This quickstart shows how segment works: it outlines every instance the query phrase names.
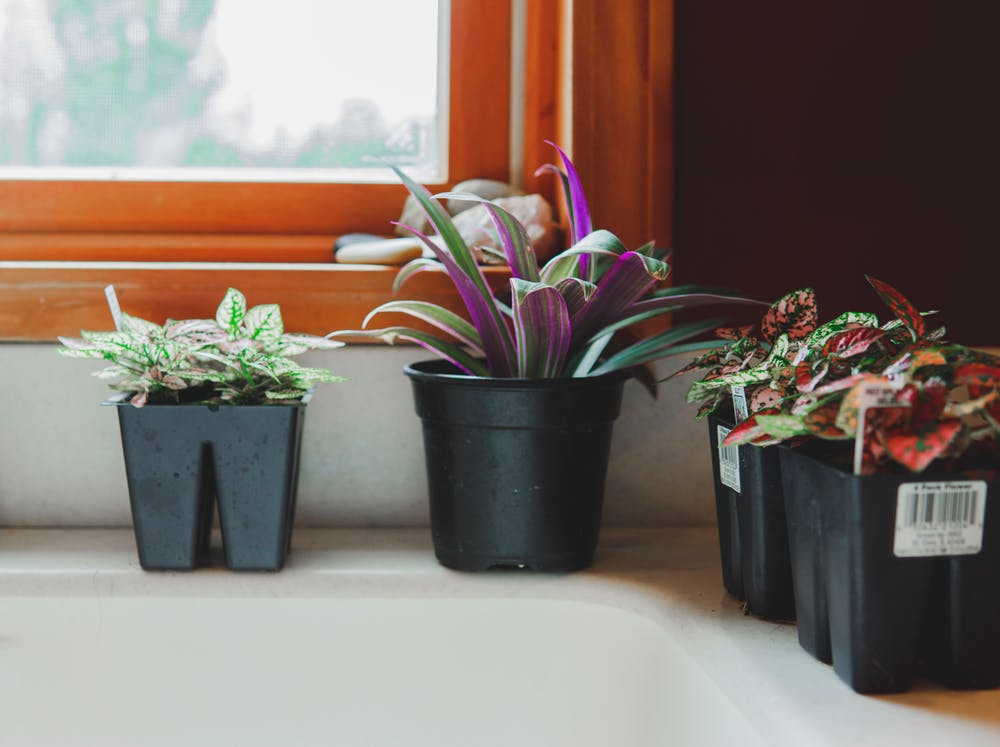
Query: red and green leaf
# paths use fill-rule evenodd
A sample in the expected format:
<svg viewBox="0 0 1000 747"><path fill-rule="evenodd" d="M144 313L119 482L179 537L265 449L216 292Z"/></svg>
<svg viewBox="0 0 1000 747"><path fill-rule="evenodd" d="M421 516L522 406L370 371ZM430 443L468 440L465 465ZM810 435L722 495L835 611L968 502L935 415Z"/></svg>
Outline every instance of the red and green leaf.
<svg viewBox="0 0 1000 747"><path fill-rule="evenodd" d="M821 360L813 364L804 361L795 366L795 383L797 388L804 393L812 392L816 388L826 375L829 369L829 363L825 360Z"/></svg>
<svg viewBox="0 0 1000 747"><path fill-rule="evenodd" d="M1000 366L994 366L981 363L968 363L957 366L954 373L954 384L959 385L967 385L971 396L976 397L989 390L1000 388Z"/></svg>
<svg viewBox="0 0 1000 747"><path fill-rule="evenodd" d="M765 314L761 322L761 336L769 342L773 342L782 334L786 334L791 341L805 338L816 329L818 322L818 313L814 290L810 288L804 288L785 295L771 306Z"/></svg>
<svg viewBox="0 0 1000 747"><path fill-rule="evenodd" d="M761 428L757 420L760 415L765 413L758 413L749 417L735 426L726 437L720 445L724 447L741 445L749 443L766 435Z"/></svg>
<svg viewBox="0 0 1000 747"><path fill-rule="evenodd" d="M848 358L865 352L876 342L885 336L886 332L877 328L867 327L855 327L836 334L827 340L822 349L821 356L836 356L842 358Z"/></svg>
<svg viewBox="0 0 1000 747"><path fill-rule="evenodd" d="M751 413L755 413L767 410L777 409L783 398L782 393L765 385L754 389L748 401L748 409Z"/></svg>
<svg viewBox="0 0 1000 747"><path fill-rule="evenodd" d="M809 431L804 425L802 417L785 414L759 414L756 419L761 431L768 436L780 441L803 435L808 435Z"/></svg>
<svg viewBox="0 0 1000 747"><path fill-rule="evenodd" d="M718 338L726 340L737 341L747 336L755 325L745 325L738 327L720 327L715 330L715 333Z"/></svg>
<svg viewBox="0 0 1000 747"><path fill-rule="evenodd" d="M914 340L922 339L926 332L926 322L914 305L892 286L871 276L865 276L868 281L882 300L909 331Z"/></svg>
<svg viewBox="0 0 1000 747"><path fill-rule="evenodd" d="M916 433L901 432L889 434L885 440L885 447L890 457L914 472L921 472L934 460L945 455L962 432L962 423L958 418L936 421Z"/></svg>
<svg viewBox="0 0 1000 747"><path fill-rule="evenodd" d="M853 434L846 432L837 426L836 421L840 406L840 401L832 400L806 413L803 418L803 425L809 433L819 438L827 440L846 440L852 438Z"/></svg>

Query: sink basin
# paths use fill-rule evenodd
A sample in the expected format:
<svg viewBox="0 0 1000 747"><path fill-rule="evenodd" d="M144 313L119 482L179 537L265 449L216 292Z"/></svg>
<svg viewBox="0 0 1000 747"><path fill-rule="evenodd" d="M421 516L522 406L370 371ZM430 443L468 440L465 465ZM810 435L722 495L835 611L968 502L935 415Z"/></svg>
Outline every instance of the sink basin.
<svg viewBox="0 0 1000 747"><path fill-rule="evenodd" d="M4 597L0 603L0 697L4 744L101 745L239 745L337 745L365 747L607 746L761 744L737 709L663 628L636 614L597 604L539 599L238 598L65 596L61 597Z"/></svg>

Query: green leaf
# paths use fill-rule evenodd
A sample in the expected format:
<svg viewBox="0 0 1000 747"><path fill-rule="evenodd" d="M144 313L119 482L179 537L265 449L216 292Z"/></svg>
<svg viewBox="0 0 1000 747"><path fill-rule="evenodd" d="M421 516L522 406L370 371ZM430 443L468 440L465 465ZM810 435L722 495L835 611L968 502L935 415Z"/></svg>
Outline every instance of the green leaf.
<svg viewBox="0 0 1000 747"><path fill-rule="evenodd" d="M471 323L447 309L429 302L413 300L399 300L385 303L372 310L365 318L362 324L362 328L366 328L373 317L381 313L393 312L406 314L422 320L454 337L458 341L473 349L477 355L483 355L482 342L479 333Z"/></svg>
<svg viewBox="0 0 1000 747"><path fill-rule="evenodd" d="M445 267L438 260L428 257L420 257L410 261L403 266L395 277L392 289L394 293L398 292L406 281L413 276L423 271L445 272Z"/></svg>
<svg viewBox="0 0 1000 747"><path fill-rule="evenodd" d="M721 319L710 319L678 326L638 342L614 354L593 370L593 376L646 363L671 355L690 351L679 343L713 329L721 323Z"/></svg>
<svg viewBox="0 0 1000 747"><path fill-rule="evenodd" d="M226 293L216 312L216 322L231 335L239 335L247 311L246 300L241 292L233 288L229 288Z"/></svg>
<svg viewBox="0 0 1000 747"><path fill-rule="evenodd" d="M811 432L805 426L801 416L779 414L775 415L758 414L755 419L762 432L776 439L785 440L801 435L806 435Z"/></svg>
<svg viewBox="0 0 1000 747"><path fill-rule="evenodd" d="M265 304L256 306L249 310L244 317L244 324L246 328L246 333L251 339L265 344L276 341L284 333L284 326L279 306L275 304Z"/></svg>
<svg viewBox="0 0 1000 747"><path fill-rule="evenodd" d="M849 311L841 314L834 319L816 328L805 340L808 347L821 347L831 337L853 326L878 327L878 320L876 314L865 312L853 312Z"/></svg>
<svg viewBox="0 0 1000 747"><path fill-rule="evenodd" d="M406 340L417 344L450 361L471 375L485 377L489 377L490 373L482 361L474 357L459 345L424 332L404 327L390 327L377 330L365 331L344 330L331 333L332 336L347 336L381 340L392 346L397 340Z"/></svg>
<svg viewBox="0 0 1000 747"><path fill-rule="evenodd" d="M149 338L156 337L163 337L164 329L152 322L122 312L121 319L122 331L131 335Z"/></svg>

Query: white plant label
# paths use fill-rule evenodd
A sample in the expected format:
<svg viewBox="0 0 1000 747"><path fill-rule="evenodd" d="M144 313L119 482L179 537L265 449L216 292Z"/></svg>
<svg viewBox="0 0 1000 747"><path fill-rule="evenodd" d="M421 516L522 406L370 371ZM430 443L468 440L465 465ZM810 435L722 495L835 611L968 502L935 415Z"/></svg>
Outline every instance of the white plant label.
<svg viewBox="0 0 1000 747"><path fill-rule="evenodd" d="M746 393L744 385L734 385L730 388L734 411L735 422L739 423L747 419L749 415Z"/></svg>
<svg viewBox="0 0 1000 747"><path fill-rule="evenodd" d="M893 552L896 557L915 557L969 555L977 554L982 547L987 489L985 481L945 481L936 482L904 483L898 488Z"/></svg>
<svg viewBox="0 0 1000 747"><path fill-rule="evenodd" d="M732 430L720 425L716 427L719 447L719 476L720 482L738 493L741 493L741 484L739 462L739 446L722 446L722 442Z"/></svg>
<svg viewBox="0 0 1000 747"><path fill-rule="evenodd" d="M877 383L867 385L861 390L858 402L857 428L855 440L854 461L854 474L861 474L864 450L865 424L868 409L896 407L908 407L907 403L897 401L896 395L903 385L902 380L897 382Z"/></svg>
<svg viewBox="0 0 1000 747"><path fill-rule="evenodd" d="M122 311L113 285L109 285L104 288L108 305L113 318L116 330L122 331Z"/></svg>

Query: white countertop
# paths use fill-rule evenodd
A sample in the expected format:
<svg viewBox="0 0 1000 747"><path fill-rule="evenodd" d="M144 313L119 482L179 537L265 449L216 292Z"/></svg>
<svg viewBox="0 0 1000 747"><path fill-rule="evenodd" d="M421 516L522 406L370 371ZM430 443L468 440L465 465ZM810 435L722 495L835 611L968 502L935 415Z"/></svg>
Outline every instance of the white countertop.
<svg viewBox="0 0 1000 747"><path fill-rule="evenodd" d="M255 598L287 597L492 599L537 598L586 602L634 612L667 628L769 744L802 747L806 745L1000 745L1000 691L954 692L922 680L907 694L875 697L857 695L838 679L830 667L816 661L798 647L795 626L764 621L743 614L740 604L723 592L714 528L605 530L593 569L564 577L513 572L462 574L442 568L433 558L428 530L296 530L288 567L278 574L232 573L219 568L186 573L145 573L138 567L131 530L8 529L0 531L0 598L10 602L21 597L152 597Z"/></svg>

